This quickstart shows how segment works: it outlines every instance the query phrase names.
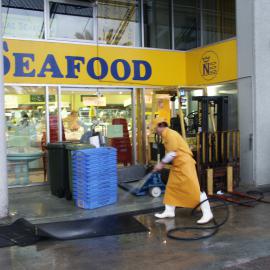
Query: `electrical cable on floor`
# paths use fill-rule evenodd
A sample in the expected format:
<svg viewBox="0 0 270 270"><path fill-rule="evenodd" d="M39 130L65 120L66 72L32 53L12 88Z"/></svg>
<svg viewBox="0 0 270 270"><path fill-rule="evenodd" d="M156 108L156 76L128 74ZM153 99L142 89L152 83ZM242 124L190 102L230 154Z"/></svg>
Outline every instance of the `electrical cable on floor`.
<svg viewBox="0 0 270 270"><path fill-rule="evenodd" d="M228 221L229 215L229 210L228 206L232 204L232 202L228 203L228 202L221 198L210 198L206 200L205 200L200 203L194 208L192 209L191 214L193 217L197 208L206 201L213 202L219 202L222 204L210 208L214 209L222 207L225 207L225 215L224 219L218 222L217 222L215 218L212 220L214 224L215 225L209 226L201 225L197 226L177 227L173 229L167 231L167 237L176 240L180 240L189 241L205 239L210 237L216 234L221 226L222 226ZM236 202L236 201L233 203L241 206L244 206L253 207L255 202L256 203L260 203L258 202L269 204L270 202L270 201L268 201L264 200L264 193L260 191L249 191L245 193L248 195L258 196L250 200L246 200L243 204L243 202ZM209 233L202 236L186 237L181 237L176 235L177 232L192 231L205 231L208 230L213 230L213 231Z"/></svg>

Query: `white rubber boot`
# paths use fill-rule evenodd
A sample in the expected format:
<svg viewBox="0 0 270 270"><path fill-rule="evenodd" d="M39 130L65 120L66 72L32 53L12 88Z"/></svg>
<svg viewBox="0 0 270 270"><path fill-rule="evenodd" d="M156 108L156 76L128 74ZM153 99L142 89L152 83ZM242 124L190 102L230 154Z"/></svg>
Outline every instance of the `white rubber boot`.
<svg viewBox="0 0 270 270"><path fill-rule="evenodd" d="M162 219L163 218L171 218L175 217L175 206L165 205L165 210L164 212L155 214L155 217Z"/></svg>
<svg viewBox="0 0 270 270"><path fill-rule="evenodd" d="M210 206L209 201L205 201L204 203L200 205L202 212L203 215L201 219L197 221L197 224L205 224L209 222L213 219L213 215ZM201 202L207 199L207 196L205 192L201 192L200 197L200 202Z"/></svg>

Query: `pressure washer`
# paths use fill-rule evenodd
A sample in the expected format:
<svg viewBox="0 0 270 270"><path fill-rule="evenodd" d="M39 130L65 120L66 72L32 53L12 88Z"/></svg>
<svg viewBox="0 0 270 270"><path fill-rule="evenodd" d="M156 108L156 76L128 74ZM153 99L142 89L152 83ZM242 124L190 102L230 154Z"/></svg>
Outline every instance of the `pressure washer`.
<svg viewBox="0 0 270 270"><path fill-rule="evenodd" d="M125 190L136 196L143 196L149 194L153 197L158 197L165 192L165 185L163 181L159 172L155 172L151 171L145 175L145 173L149 168L143 166L139 167L141 165L134 165L122 170L130 171L134 173L132 173L133 179L123 179L119 181L118 185ZM155 142L157 149L157 162L160 162L160 147L162 143L162 139L161 136L155 133ZM130 178L130 175L125 174L124 177L126 178ZM118 174L119 178L123 178L123 176L119 175ZM143 172L142 170L143 167ZM137 178L136 176L137 173Z"/></svg>
<svg viewBox="0 0 270 270"><path fill-rule="evenodd" d="M165 192L165 186L163 182L162 181L160 173L157 173L151 172L147 174L141 179L139 180L132 180L120 182L118 185L125 190L136 196L143 196L149 194L154 197L158 197L163 193Z"/></svg>

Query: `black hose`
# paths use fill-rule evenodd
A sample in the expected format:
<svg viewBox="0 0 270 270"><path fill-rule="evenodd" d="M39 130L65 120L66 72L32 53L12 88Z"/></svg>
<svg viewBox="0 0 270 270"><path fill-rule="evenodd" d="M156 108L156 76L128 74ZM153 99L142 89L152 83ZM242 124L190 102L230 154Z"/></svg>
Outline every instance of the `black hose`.
<svg viewBox="0 0 270 270"><path fill-rule="evenodd" d="M221 202L222 204L221 206L211 207L214 208L225 206L226 212L224 219L220 222L217 222L214 217L213 221L214 225L212 226L195 226L181 227L177 227L168 231L167 233L167 237L176 240L182 240L189 241L205 239L210 237L214 235L218 232L219 228L226 223L229 217L229 213L228 204L226 201L216 198L210 198L206 200L205 200L200 203L194 208L193 209L191 213L192 217L194 214L196 209L203 203L208 200L210 202ZM180 237L175 235L176 232L183 231L200 231L202 230L213 230L212 232L203 236L185 237Z"/></svg>
<svg viewBox="0 0 270 270"><path fill-rule="evenodd" d="M200 226L181 227L177 227L168 231L167 233L167 237L176 240L180 240L189 241L205 239L210 237L216 234L221 226L223 226L227 221L229 217L229 210L228 205L233 203L241 206L252 207L256 204L254 203L260 203L258 202L269 204L270 202L270 201L268 201L264 200L264 193L260 191L254 190L256 191L247 191L246 194L252 196L257 196L249 199L250 200L246 200L243 202L238 202L236 201L228 203L228 202L221 198L210 198L205 200L201 202L195 207L192 209L191 214L193 217L197 208L206 201L213 202L222 202L222 205L213 207L211 208L225 207L226 213L224 218L221 222L217 222L214 217L213 221L214 225L212 226ZM210 233L202 236L186 237L180 237L175 235L176 232L183 231L203 231L205 230L214 230Z"/></svg>

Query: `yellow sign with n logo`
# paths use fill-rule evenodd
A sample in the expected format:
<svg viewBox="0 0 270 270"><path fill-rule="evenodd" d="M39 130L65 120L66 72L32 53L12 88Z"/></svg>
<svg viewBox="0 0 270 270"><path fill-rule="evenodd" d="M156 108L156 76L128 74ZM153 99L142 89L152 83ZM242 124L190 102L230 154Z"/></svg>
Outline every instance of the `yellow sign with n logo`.
<svg viewBox="0 0 270 270"><path fill-rule="evenodd" d="M206 85L235 80L237 79L237 50L236 39L226 41L222 42L212 45L200 48L187 52L186 59L187 67L186 65L187 73L187 85Z"/></svg>

